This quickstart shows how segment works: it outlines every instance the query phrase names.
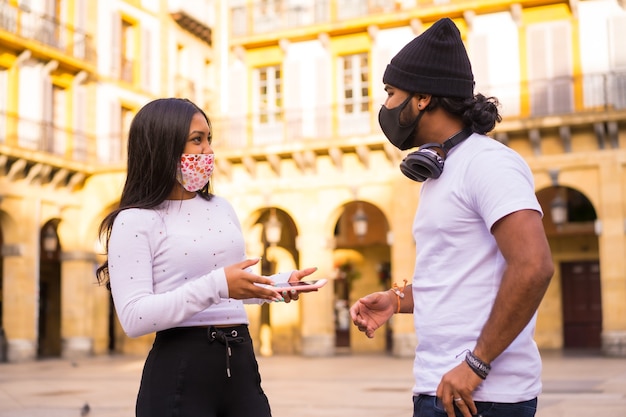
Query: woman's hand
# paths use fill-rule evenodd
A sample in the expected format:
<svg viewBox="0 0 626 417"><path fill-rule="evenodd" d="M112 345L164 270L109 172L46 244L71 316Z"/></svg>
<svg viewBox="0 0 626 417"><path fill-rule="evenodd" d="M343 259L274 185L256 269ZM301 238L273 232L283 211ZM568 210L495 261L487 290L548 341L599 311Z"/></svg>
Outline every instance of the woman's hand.
<svg viewBox="0 0 626 417"><path fill-rule="evenodd" d="M274 282L268 278L247 271L245 270L258 263L260 259L249 259L244 261L234 264L224 268L229 292L229 297L235 299L244 299L257 298L272 301L281 301L279 293L275 290L265 287L256 284L274 285Z"/></svg>
<svg viewBox="0 0 626 417"><path fill-rule="evenodd" d="M317 271L317 267L312 267L299 270L297 270L292 273L288 281L289 282L296 282L307 276L308 276ZM297 301L299 298L299 292L306 292L317 291L317 289L296 291L295 289L285 289L280 293L284 299L287 304L291 301Z"/></svg>

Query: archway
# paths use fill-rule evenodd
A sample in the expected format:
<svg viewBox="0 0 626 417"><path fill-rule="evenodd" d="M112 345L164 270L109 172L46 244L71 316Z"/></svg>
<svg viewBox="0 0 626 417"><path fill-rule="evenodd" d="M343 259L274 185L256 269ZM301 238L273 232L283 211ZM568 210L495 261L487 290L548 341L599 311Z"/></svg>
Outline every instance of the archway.
<svg viewBox="0 0 626 417"><path fill-rule="evenodd" d="M52 357L59 357L61 353L61 270L60 257L61 247L57 233L58 219L54 219L47 222L41 230L40 243L39 297L38 338L38 354L39 358Z"/></svg>
<svg viewBox="0 0 626 417"><path fill-rule="evenodd" d="M335 269L334 286L335 346L338 351L347 350L352 352L366 348L362 346L354 346L352 334L357 330L351 323L349 316L349 308L360 296L387 288L391 286L390 267L389 225L382 211L371 203L356 200L348 203L343 207L343 211L336 224L334 232L335 249L333 255ZM392 348L392 326L387 324L379 332L384 332L385 338L376 339L367 348L390 352ZM378 341L382 341L382 345L375 345Z"/></svg>
<svg viewBox="0 0 626 417"><path fill-rule="evenodd" d="M261 261L257 266L257 273L267 276L280 272L299 268L299 252L296 244L298 232L296 225L288 213L274 206L270 206L259 210L253 217L246 239L247 251L251 256L261 256ZM300 322L300 312L298 303L264 303L259 306L248 306L247 310L249 315L253 337L258 340L258 349L260 354L264 356L270 356L274 354L293 354L300 350L299 330Z"/></svg>
<svg viewBox="0 0 626 417"><path fill-rule="evenodd" d="M559 292L561 303L563 349L601 349L602 315L602 305L599 254L597 234L601 232L601 227L592 203L584 194L573 188L561 186L555 186L540 191L537 195L544 210L544 225L556 265L557 283L560 287Z"/></svg>

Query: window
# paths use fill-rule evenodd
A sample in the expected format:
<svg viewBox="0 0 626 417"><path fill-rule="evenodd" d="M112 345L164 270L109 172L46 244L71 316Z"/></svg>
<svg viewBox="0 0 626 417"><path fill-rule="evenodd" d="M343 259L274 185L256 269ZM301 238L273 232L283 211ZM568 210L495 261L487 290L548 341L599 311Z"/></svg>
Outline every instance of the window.
<svg viewBox="0 0 626 417"><path fill-rule="evenodd" d="M259 111L257 122L260 124L269 124L279 122L281 119L282 97L282 87L281 72L279 66L263 67L258 70L258 81Z"/></svg>
<svg viewBox="0 0 626 417"><path fill-rule="evenodd" d="M573 86L572 63L571 29L568 21L557 21L529 26L527 33L528 38L528 72L531 115L536 116L569 113L573 112Z"/></svg>
<svg viewBox="0 0 626 417"><path fill-rule="evenodd" d="M282 142L283 135L282 132L283 83L281 69L279 65L258 68L255 72L255 89L256 93L255 102L255 108L258 109L254 117L255 125L255 142L267 144Z"/></svg>
<svg viewBox="0 0 626 417"><path fill-rule="evenodd" d="M368 76L368 63L366 54L359 54L345 57L342 59L343 65L343 109L345 114L364 112L368 112L369 105Z"/></svg>
<svg viewBox="0 0 626 417"><path fill-rule="evenodd" d="M339 89L341 96L339 99L340 107L339 111L341 120L341 133L343 135L369 132L369 107L370 103L369 90L369 66L367 53L361 53L340 57L339 62L340 73L338 78L342 84Z"/></svg>
<svg viewBox="0 0 626 417"><path fill-rule="evenodd" d="M134 47L136 40L136 29L132 23L122 20L121 31L121 67L120 78L125 81L131 83L134 81L134 68L135 62L134 58L135 56Z"/></svg>

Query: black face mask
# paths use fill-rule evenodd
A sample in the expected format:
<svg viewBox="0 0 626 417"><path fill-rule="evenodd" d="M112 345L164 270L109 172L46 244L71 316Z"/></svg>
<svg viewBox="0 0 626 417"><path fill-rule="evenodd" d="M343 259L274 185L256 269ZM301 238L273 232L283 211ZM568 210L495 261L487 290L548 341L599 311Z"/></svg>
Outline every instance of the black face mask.
<svg viewBox="0 0 626 417"><path fill-rule="evenodd" d="M378 118L381 129L390 142L395 146L401 150L406 150L413 147L414 132L423 113L421 111L411 124L404 126L400 124L400 114L410 101L412 97L412 94L400 105L394 108L389 109L383 105L380 110Z"/></svg>

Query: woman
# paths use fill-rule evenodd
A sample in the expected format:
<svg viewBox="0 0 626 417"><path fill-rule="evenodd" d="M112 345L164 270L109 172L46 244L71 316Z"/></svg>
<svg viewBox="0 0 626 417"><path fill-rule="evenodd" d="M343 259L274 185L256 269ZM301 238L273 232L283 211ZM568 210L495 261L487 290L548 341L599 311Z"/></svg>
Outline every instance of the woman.
<svg viewBox="0 0 626 417"><path fill-rule="evenodd" d="M257 285L298 280L315 272L315 267L264 277L251 273L250 269L259 259L246 259L244 241L239 221L231 205L224 199L211 193L209 180L213 170L214 154L211 145L212 133L209 119L201 109L186 99L168 98L151 101L139 111L132 122L129 133L127 178L121 195L120 206L105 218L100 227L100 234L106 237L107 261L97 269L98 280L110 288L121 325L130 338L156 332L154 344L145 363L136 406L137 417L215 417L219 416L262 417L271 415L269 403L261 387L257 364L247 326L248 320L242 301L254 302L289 301L298 299L297 293L277 291Z"/></svg>

